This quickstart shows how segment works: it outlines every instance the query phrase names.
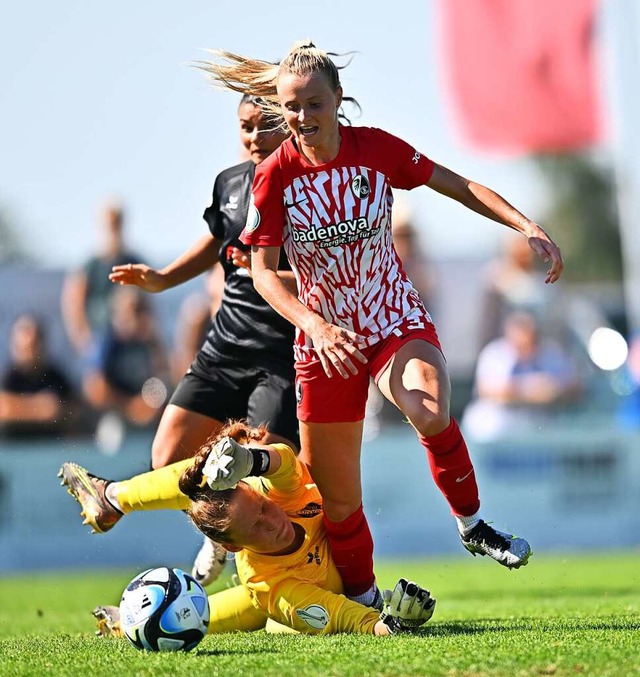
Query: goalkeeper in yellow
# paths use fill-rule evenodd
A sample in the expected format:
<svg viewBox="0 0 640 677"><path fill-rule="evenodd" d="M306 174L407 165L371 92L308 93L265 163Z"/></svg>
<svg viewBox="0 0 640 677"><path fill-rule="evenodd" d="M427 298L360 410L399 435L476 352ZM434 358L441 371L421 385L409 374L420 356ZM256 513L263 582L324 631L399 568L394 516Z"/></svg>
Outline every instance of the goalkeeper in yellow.
<svg viewBox="0 0 640 677"><path fill-rule="evenodd" d="M74 463L64 463L59 474L70 493L81 503L84 520L98 532L108 531L125 514L132 511L169 508L186 510L197 528L205 535L236 554L236 562L241 585L209 596L211 615L209 633L259 629L290 630L311 634L350 633L384 635L413 630L431 619L436 601L427 590L402 578L392 591L385 590L378 598L375 609L345 598L338 570L332 560L323 524L321 497L306 468L288 446L280 444L259 445L266 429L249 427L242 422L233 422L228 425L194 457L121 482L111 482L95 476ZM117 626L116 608L102 607L94 612L104 627Z"/></svg>

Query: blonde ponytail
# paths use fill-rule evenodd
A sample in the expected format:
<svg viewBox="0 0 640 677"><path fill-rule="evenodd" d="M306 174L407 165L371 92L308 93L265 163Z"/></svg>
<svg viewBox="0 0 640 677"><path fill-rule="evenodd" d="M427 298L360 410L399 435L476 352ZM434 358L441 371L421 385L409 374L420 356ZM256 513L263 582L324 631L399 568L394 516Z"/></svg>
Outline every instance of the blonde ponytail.
<svg viewBox="0 0 640 677"><path fill-rule="evenodd" d="M282 118L282 112L277 93L277 81L280 74L286 72L302 76L318 73L324 74L333 92L340 86L339 67L331 60L330 54L318 49L310 39L295 42L286 57L279 63L273 63L257 59L251 59L235 53L222 50L209 50L217 59L213 61L195 61L194 66L204 71L212 82L218 87L258 98L260 107L267 116L274 118ZM346 96L344 100L359 106L355 100Z"/></svg>

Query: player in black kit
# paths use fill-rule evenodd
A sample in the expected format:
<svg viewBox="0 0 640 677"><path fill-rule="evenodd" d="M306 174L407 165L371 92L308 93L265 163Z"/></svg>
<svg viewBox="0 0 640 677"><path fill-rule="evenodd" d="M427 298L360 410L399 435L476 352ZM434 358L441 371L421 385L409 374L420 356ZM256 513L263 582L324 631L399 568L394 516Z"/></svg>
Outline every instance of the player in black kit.
<svg viewBox="0 0 640 677"><path fill-rule="evenodd" d="M212 203L203 214L211 232L202 237L184 253L163 269L157 270L143 264L127 264L113 267L110 277L112 282L125 285L133 284L149 292L160 292L185 282L204 272L218 262L223 266L225 278L222 302L211 323L204 343L190 367L179 383L161 419L152 446L152 467L159 468L191 456L230 418L247 418L251 425L266 424L270 432L267 443L282 442L296 449L298 445L293 359L294 326L280 316L255 290L249 272L249 248L240 242L239 236L245 226L255 167L273 152L286 137L264 117L252 96L243 96L238 110L241 141L251 158L246 162L222 171L215 180ZM226 553L218 544L206 540L194 564L193 574L204 586L216 579L224 565ZM281 276L289 284L296 284L286 258L280 257Z"/></svg>

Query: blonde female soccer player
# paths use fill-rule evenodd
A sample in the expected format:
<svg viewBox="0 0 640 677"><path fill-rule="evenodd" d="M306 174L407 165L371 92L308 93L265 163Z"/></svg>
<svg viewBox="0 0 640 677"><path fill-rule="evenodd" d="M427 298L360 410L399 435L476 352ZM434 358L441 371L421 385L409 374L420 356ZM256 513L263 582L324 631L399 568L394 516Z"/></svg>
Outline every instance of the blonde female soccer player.
<svg viewBox="0 0 640 677"><path fill-rule="evenodd" d="M326 53L308 41L297 43L279 64L219 51L220 60L201 64L218 86L261 97L267 107L284 118L290 137L257 168L253 186L253 202L241 241L252 246L252 271L256 290L284 317L296 326L296 388L302 452L324 499L325 529L348 595L366 602L375 595L372 560L373 542L362 507L360 460L364 413L370 378L374 378L383 394L405 414L425 451L434 481L451 507L464 547L474 554L488 555L506 567L517 568L527 563L532 551L526 540L496 530L482 519L474 469L458 425L450 415L450 384L445 360L432 319L406 275L391 241L392 188L411 189L424 185L525 236L531 248L550 265L545 282L552 283L560 277L563 267L561 252L543 228L523 215L495 192L461 176L434 161L404 141L380 129L341 125L338 113L344 98L337 67ZM277 261L283 247L298 281L298 297L276 276Z"/></svg>

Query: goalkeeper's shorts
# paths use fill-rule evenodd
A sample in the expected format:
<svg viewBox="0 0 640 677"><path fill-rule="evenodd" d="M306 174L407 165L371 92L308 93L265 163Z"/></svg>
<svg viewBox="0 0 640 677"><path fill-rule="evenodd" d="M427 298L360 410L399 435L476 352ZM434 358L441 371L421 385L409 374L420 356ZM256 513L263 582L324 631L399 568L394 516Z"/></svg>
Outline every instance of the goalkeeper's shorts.
<svg viewBox="0 0 640 677"><path fill-rule="evenodd" d="M364 419L370 379L377 381L397 351L408 342L415 340L426 341L442 351L435 327L428 316L407 318L384 339L361 351L367 358L368 362L364 365L352 358L359 372L344 379L335 371L333 378L327 377L318 358L306 362L296 362L296 386L297 416L300 421L324 423L355 422Z"/></svg>

